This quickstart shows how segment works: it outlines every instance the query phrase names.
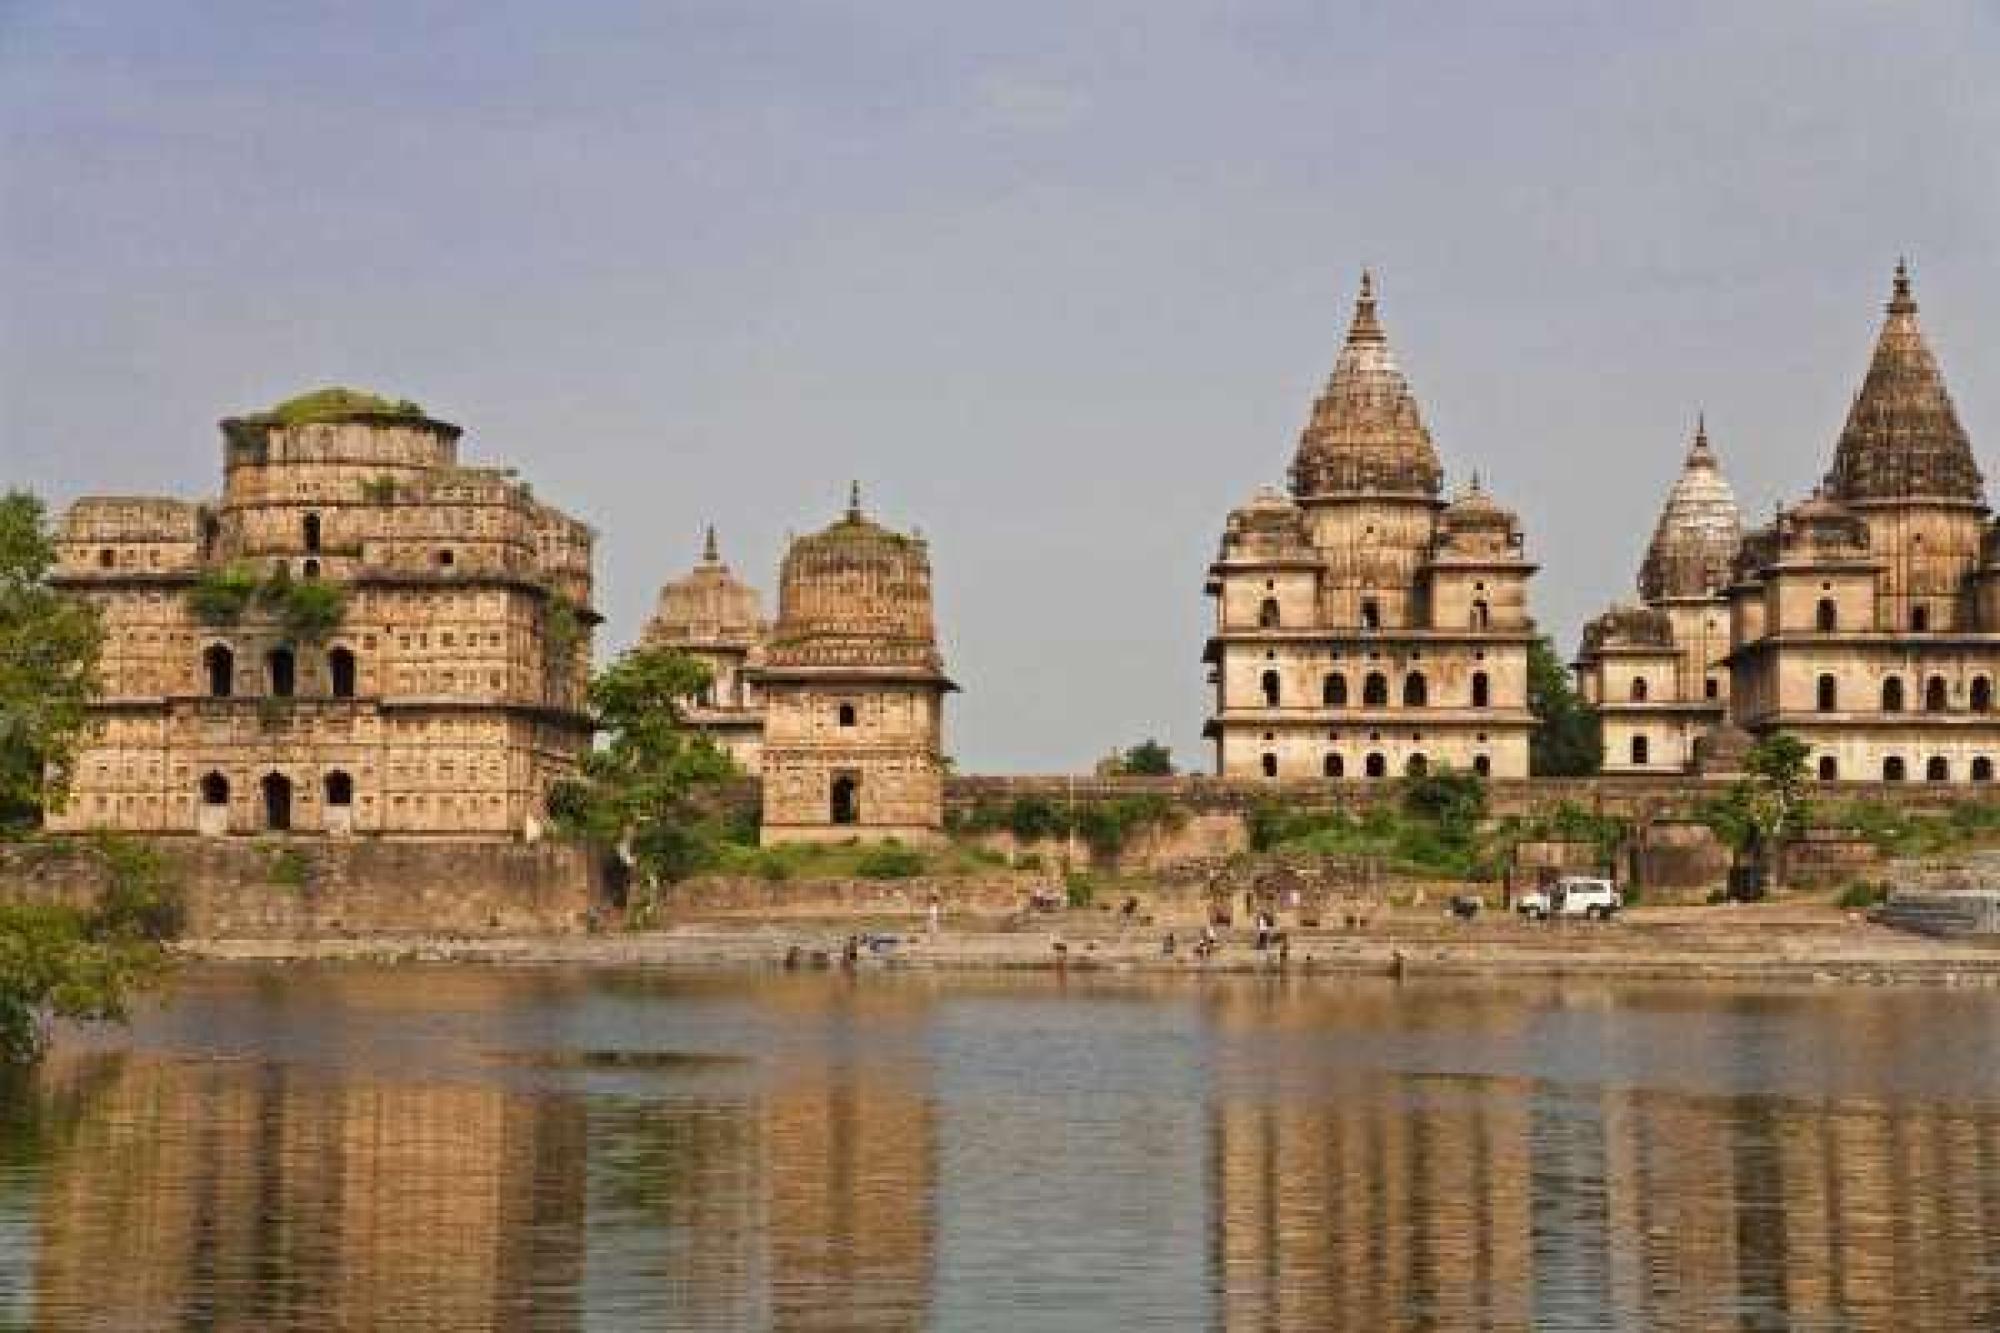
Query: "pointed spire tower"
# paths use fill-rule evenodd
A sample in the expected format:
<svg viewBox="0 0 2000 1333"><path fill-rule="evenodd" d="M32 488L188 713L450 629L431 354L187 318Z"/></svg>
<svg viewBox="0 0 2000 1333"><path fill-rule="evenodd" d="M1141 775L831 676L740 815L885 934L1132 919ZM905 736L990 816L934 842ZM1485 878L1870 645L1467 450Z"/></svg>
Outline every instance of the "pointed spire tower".
<svg viewBox="0 0 2000 1333"><path fill-rule="evenodd" d="M1378 316L1372 275L1364 270L1349 332L1326 386L1314 405L1290 471L1293 492L1300 500L1367 494L1435 499L1441 487L1442 469L1415 399L1389 345Z"/></svg>
<svg viewBox="0 0 2000 1333"><path fill-rule="evenodd" d="M1899 260L1885 317L1863 384L1852 405L1826 483L1829 494L1846 504L1923 499L1985 507L1983 484L1968 437L1957 416L1939 368L1919 325L1907 264Z"/></svg>
<svg viewBox="0 0 2000 1333"><path fill-rule="evenodd" d="M1741 514L1732 488L1721 471L1707 434L1704 415L1698 417L1696 430L1681 472L1669 492L1639 574L1638 587L1645 601L1711 596L1728 583L1730 566L1742 538Z"/></svg>

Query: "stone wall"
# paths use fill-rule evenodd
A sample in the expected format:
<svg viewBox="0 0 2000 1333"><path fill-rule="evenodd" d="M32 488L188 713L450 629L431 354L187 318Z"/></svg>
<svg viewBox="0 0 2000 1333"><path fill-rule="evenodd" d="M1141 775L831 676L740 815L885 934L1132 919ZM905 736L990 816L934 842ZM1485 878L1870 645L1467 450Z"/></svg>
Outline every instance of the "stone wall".
<svg viewBox="0 0 2000 1333"><path fill-rule="evenodd" d="M170 860L187 912L185 935L191 938L308 938L322 936L540 934L582 931L593 914L608 922L616 916L601 869L588 852L572 846L450 842L333 841L308 839L240 841L167 838L152 841ZM103 865L87 844L56 841L0 849L0 897L81 904L93 900L103 885Z"/></svg>

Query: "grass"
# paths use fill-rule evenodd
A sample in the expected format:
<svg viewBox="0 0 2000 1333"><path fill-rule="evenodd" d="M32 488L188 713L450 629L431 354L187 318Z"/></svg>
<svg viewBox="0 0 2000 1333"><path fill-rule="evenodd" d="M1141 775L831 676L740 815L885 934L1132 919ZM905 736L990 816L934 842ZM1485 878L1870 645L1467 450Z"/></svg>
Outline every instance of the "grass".
<svg viewBox="0 0 2000 1333"><path fill-rule="evenodd" d="M1815 827L1850 829L1888 856L1903 857L1935 856L1982 847L2000 846L2000 800L1957 801L1941 812L1913 811L1878 802L1863 801L1815 807L1813 821Z"/></svg>

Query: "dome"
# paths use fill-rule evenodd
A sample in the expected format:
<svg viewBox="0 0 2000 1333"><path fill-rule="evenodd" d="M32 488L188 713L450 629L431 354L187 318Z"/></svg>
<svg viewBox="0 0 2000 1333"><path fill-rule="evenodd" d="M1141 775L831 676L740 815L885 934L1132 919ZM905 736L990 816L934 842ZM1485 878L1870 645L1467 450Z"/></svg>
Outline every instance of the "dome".
<svg viewBox="0 0 2000 1333"><path fill-rule="evenodd" d="M1511 534L1518 527L1518 519L1514 512L1498 504L1483 488L1476 472L1467 486L1443 511L1441 522L1448 529L1461 532L1494 531Z"/></svg>
<svg viewBox="0 0 2000 1333"><path fill-rule="evenodd" d="M1848 415L1826 483L1833 496L1848 503L1919 498L1955 501L1984 507L1983 484L1968 437L1959 420L1936 361L1920 328L1906 264L1898 263L1887 313L1865 379Z"/></svg>
<svg viewBox="0 0 2000 1333"><path fill-rule="evenodd" d="M1443 477L1437 454L1413 396L1378 321L1371 275L1364 272L1351 326L1328 383L1314 405L1291 468L1292 492L1301 499L1354 494L1401 494L1425 499L1436 497Z"/></svg>
<svg viewBox="0 0 2000 1333"><path fill-rule="evenodd" d="M760 640L765 630L757 591L737 578L719 556L713 527L707 531L702 559L690 573L661 587L654 615L645 628L644 641L653 646L711 643L750 645Z"/></svg>
<svg viewBox="0 0 2000 1333"><path fill-rule="evenodd" d="M1803 549L1832 554L1857 554L1865 551L1869 544L1867 526L1859 516L1823 489L1781 513L1777 524L1780 547L1785 550Z"/></svg>
<svg viewBox="0 0 2000 1333"><path fill-rule="evenodd" d="M1586 653L1594 652L1608 645L1671 647L1673 642L1672 622L1665 611L1626 602L1612 608L1586 624L1583 634L1583 645Z"/></svg>
<svg viewBox="0 0 2000 1333"><path fill-rule="evenodd" d="M930 569L926 544L921 538L892 531L862 514L857 486L845 515L826 529L794 540L781 565L778 617L766 655L769 667L896 667L938 676L942 667L935 643Z"/></svg>
<svg viewBox="0 0 2000 1333"><path fill-rule="evenodd" d="M1306 537L1302 512L1296 503L1273 486L1263 486L1243 505L1232 511L1227 518L1220 556L1225 560L1312 558L1313 554Z"/></svg>
<svg viewBox="0 0 2000 1333"><path fill-rule="evenodd" d="M1742 540L1741 515L1732 489L1721 472L1706 435L1705 423L1700 421L1682 471L1669 492L1639 574L1640 593L1649 601L1667 597L1697 597L1709 595L1729 584L1731 563Z"/></svg>

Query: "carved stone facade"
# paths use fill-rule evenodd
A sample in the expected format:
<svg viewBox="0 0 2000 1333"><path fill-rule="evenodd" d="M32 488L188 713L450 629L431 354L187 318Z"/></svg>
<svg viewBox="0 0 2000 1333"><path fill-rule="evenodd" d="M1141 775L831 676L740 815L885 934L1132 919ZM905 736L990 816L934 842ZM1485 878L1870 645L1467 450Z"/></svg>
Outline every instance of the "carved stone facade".
<svg viewBox="0 0 2000 1333"><path fill-rule="evenodd" d="M738 579L720 557L713 528L707 531L702 560L689 574L662 586L654 615L643 630L641 645L651 648L671 648L702 661L712 673L711 685L700 697L687 702L684 717L687 724L710 737L748 773L760 771L765 711L759 687L748 676L748 669L768 633L756 590Z"/></svg>
<svg viewBox="0 0 2000 1333"><path fill-rule="evenodd" d="M1215 741L1217 771L1226 776L1376 778L1445 766L1504 778L1528 773L1528 650L1536 635L1526 596L1533 565L1525 558L1518 520L1473 482L1450 504L1441 500L1442 468L1416 403L1379 324L1371 280L1364 274L1352 325L1329 382L1314 406L1292 466L1290 495L1266 488L1230 515L1206 584L1218 617L1204 654L1217 695L1204 733Z"/></svg>
<svg viewBox="0 0 2000 1333"><path fill-rule="evenodd" d="M1993 706L2000 673L2000 532L1992 522L1972 449L1921 329L1906 267L1899 265L1873 357L1836 447L1834 462L1819 491L1744 538L1730 587L1732 714L1751 733L1787 732L1811 744L1815 771L1822 779L1989 781L2000 758L2000 718Z"/></svg>
<svg viewBox="0 0 2000 1333"><path fill-rule="evenodd" d="M591 734L581 703L590 654L593 532L542 502L507 471L458 463L459 429L406 404L327 390L257 415L225 421L225 484L219 501L102 497L80 499L59 523L57 584L99 606L106 626L102 687L67 809L50 821L55 828L218 834L273 831L506 839L540 832L548 785L572 771ZM338 623L316 628L288 615L287 607L326 597L334 589ZM227 580L248 596L227 597Z"/></svg>
<svg viewBox="0 0 2000 1333"><path fill-rule="evenodd" d="M1699 426L1682 470L1667 498L1638 576L1639 603L1614 607L1585 626L1577 667L1583 700L1597 711L1603 730L1606 773L1686 772L1696 767L1698 742L1726 721L1729 695L1730 616L1727 595L1731 564L1741 540L1741 520L1734 494L1719 468L1704 426Z"/></svg>
<svg viewBox="0 0 2000 1333"><path fill-rule="evenodd" d="M942 826L942 706L944 694L956 688L945 675L936 643L927 545L921 538L890 531L862 515L857 493L844 517L824 530L795 540L781 564L778 620L744 676L763 695L764 715L762 841L935 840Z"/></svg>

